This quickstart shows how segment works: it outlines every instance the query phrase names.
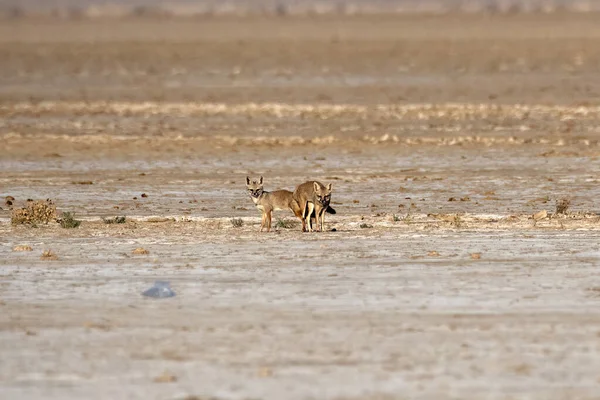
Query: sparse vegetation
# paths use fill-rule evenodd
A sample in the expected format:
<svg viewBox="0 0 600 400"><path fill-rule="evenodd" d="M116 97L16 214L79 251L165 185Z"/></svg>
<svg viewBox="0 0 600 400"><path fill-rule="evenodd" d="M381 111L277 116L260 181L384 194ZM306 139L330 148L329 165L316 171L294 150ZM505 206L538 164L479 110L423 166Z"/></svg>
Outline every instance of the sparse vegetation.
<svg viewBox="0 0 600 400"><path fill-rule="evenodd" d="M115 216L117 217L109 218L102 218L102 221L106 224L122 224L126 223L126 217L124 216Z"/></svg>
<svg viewBox="0 0 600 400"><path fill-rule="evenodd" d="M18 245L14 247L13 248L13 252L18 252L31 251L33 250L31 246L27 245Z"/></svg>
<svg viewBox="0 0 600 400"><path fill-rule="evenodd" d="M284 219L278 218L275 224L276 229L277 228L290 229L294 228L297 224L296 222L288 219Z"/></svg>
<svg viewBox="0 0 600 400"><path fill-rule="evenodd" d="M457 214L453 217L452 224L452 225L459 229L462 227L463 221L460 215L458 214Z"/></svg>
<svg viewBox="0 0 600 400"><path fill-rule="evenodd" d="M50 199L43 201L28 201L26 207L13 210L11 216L11 224L15 225L26 224L34 227L42 223L47 224L51 221L56 219L56 207Z"/></svg>
<svg viewBox="0 0 600 400"><path fill-rule="evenodd" d="M73 213L69 212L63 212L62 217L57 221L59 222L61 227L67 229L71 229L76 228L80 226L81 222L80 220L76 220Z"/></svg>
<svg viewBox="0 0 600 400"><path fill-rule="evenodd" d="M358 226L362 229L368 229L373 228L373 225L365 223L363 223Z"/></svg>
<svg viewBox="0 0 600 400"><path fill-rule="evenodd" d="M392 218L393 222L398 222L402 220L397 214L393 214Z"/></svg>
<svg viewBox="0 0 600 400"><path fill-rule="evenodd" d="M409 225L413 223L413 217L410 212L410 208L406 215L402 218L402 220L405 224Z"/></svg>
<svg viewBox="0 0 600 400"><path fill-rule="evenodd" d="M231 221L230 221L233 227L238 228L242 227L244 222L243 221L241 218L232 218Z"/></svg>
<svg viewBox="0 0 600 400"><path fill-rule="evenodd" d="M564 198L560 199L556 199L556 214L559 214L566 215L569 208L571 204L571 200L568 198Z"/></svg>
<svg viewBox="0 0 600 400"><path fill-rule="evenodd" d="M137 248L132 251L132 254L139 255L148 255L149 253L149 251L145 249L140 247L141 248Z"/></svg>
<svg viewBox="0 0 600 400"><path fill-rule="evenodd" d="M56 254L51 250L44 250L40 258L42 260L57 260L58 258Z"/></svg>

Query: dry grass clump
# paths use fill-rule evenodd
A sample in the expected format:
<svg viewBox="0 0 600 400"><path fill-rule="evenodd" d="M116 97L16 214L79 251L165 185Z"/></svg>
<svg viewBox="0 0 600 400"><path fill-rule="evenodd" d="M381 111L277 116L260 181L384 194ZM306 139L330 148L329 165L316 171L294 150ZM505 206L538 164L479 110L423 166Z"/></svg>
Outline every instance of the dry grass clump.
<svg viewBox="0 0 600 400"><path fill-rule="evenodd" d="M236 228L239 228L243 226L243 222L245 222L240 218L232 218L231 221L232 226Z"/></svg>
<svg viewBox="0 0 600 400"><path fill-rule="evenodd" d="M463 223L463 221L460 215L458 214L455 214L451 223L458 229L459 229L462 227Z"/></svg>
<svg viewBox="0 0 600 400"><path fill-rule="evenodd" d="M69 212L64 212L62 216L58 221L60 224L62 228L69 229L80 227L81 221L74 218L74 214L73 214Z"/></svg>
<svg viewBox="0 0 600 400"><path fill-rule="evenodd" d="M283 219L279 218L276 223L274 227L286 229L290 229L294 228L297 224L297 222L292 220L287 219Z"/></svg>
<svg viewBox="0 0 600 400"><path fill-rule="evenodd" d="M34 226L42 223L46 224L51 221L56 219L56 207L50 199L46 199L48 200L28 201L26 207L12 210L11 221L12 225L28 224Z"/></svg>
<svg viewBox="0 0 600 400"><path fill-rule="evenodd" d="M58 258L56 254L50 250L44 250L40 258L42 260L57 260Z"/></svg>
<svg viewBox="0 0 600 400"><path fill-rule="evenodd" d="M132 254L139 255L148 255L149 253L149 251L145 249L140 247L141 248L137 248L132 251Z"/></svg>
<svg viewBox="0 0 600 400"><path fill-rule="evenodd" d="M556 214L567 214L567 212L571 204L571 200L567 198L563 198L561 199L557 199L556 202Z"/></svg>
<svg viewBox="0 0 600 400"><path fill-rule="evenodd" d="M102 221L106 224L122 224L126 223L126 217L124 216L115 216L117 217L109 218L102 218Z"/></svg>
<svg viewBox="0 0 600 400"><path fill-rule="evenodd" d="M12 252L18 252L31 251L33 250L31 246L27 245L18 245L14 247L13 248Z"/></svg>

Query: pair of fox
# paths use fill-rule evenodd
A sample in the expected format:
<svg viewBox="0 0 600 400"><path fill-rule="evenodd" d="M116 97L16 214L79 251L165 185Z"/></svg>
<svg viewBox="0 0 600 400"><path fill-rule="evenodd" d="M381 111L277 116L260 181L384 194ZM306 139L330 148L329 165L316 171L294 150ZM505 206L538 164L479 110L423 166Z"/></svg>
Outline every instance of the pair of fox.
<svg viewBox="0 0 600 400"><path fill-rule="evenodd" d="M262 218L260 231L266 228L267 232L271 230L272 212L275 210L291 210L302 222L302 232L318 230L323 231L324 216L326 212L332 214L336 214L336 211L330 207L332 184L324 185L317 181L308 181L298 186L293 192L286 190L280 190L268 192L263 189L263 177L256 179L246 178L247 189L252 200L256 206L262 213ZM311 224L313 219L315 220L315 225Z"/></svg>

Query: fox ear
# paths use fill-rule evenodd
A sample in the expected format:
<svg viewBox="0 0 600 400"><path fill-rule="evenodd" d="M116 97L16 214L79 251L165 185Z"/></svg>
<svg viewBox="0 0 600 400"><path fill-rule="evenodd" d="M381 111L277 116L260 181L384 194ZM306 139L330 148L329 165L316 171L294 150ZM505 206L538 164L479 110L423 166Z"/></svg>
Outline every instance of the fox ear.
<svg viewBox="0 0 600 400"><path fill-rule="evenodd" d="M247 185L250 185L250 179L247 175L246 180Z"/></svg>
<svg viewBox="0 0 600 400"><path fill-rule="evenodd" d="M313 182L314 188L315 191L319 191L320 188L317 182Z"/></svg>
<svg viewBox="0 0 600 400"><path fill-rule="evenodd" d="M259 184L261 184L262 186L263 182L263 176L260 176Z"/></svg>
<svg viewBox="0 0 600 400"><path fill-rule="evenodd" d="M327 190L330 191L332 190L332 183L329 183L327 186Z"/></svg>

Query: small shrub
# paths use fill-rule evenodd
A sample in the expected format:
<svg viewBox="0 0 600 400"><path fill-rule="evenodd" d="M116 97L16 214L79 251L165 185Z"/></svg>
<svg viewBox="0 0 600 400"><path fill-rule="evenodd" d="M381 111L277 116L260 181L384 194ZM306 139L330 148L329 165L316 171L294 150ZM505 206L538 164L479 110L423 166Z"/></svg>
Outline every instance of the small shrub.
<svg viewBox="0 0 600 400"><path fill-rule="evenodd" d="M571 204L571 200L567 198L563 198L559 200L557 198L556 203L556 214L567 214L567 210L568 210Z"/></svg>
<svg viewBox="0 0 600 400"><path fill-rule="evenodd" d="M56 207L50 199L43 201L28 201L26 207L13 210L11 216L11 222L13 225L26 224L33 226L42 223L46 224L52 220L56 220Z"/></svg>
<svg viewBox="0 0 600 400"><path fill-rule="evenodd" d="M33 250L31 246L27 245L18 245L14 247L13 248L13 252L18 252L31 251Z"/></svg>
<svg viewBox="0 0 600 400"><path fill-rule="evenodd" d="M363 223L358 226L362 229L368 229L373 228L373 225L367 224L368 223Z"/></svg>
<svg viewBox="0 0 600 400"><path fill-rule="evenodd" d="M393 218L393 222L397 222L401 221L401 219L398 215L394 214L393 213L392 220Z"/></svg>
<svg viewBox="0 0 600 400"><path fill-rule="evenodd" d="M145 249L140 247L141 248L137 248L132 251L132 254L139 255L148 255L149 253L149 251Z"/></svg>
<svg viewBox="0 0 600 400"><path fill-rule="evenodd" d="M297 224L296 222L291 220L285 219L281 219L279 218L276 223L274 227L286 229L290 229L294 228Z"/></svg>
<svg viewBox="0 0 600 400"><path fill-rule="evenodd" d="M410 212L410 209L405 216L401 218L394 215L394 221L401 221L408 225L410 225L413 221L413 217Z"/></svg>
<svg viewBox="0 0 600 400"><path fill-rule="evenodd" d="M42 260L57 260L58 258L56 254L50 250L44 250L40 258Z"/></svg>
<svg viewBox="0 0 600 400"><path fill-rule="evenodd" d="M70 229L79 227L81 223L81 221L74 218L74 214L70 212L64 212L61 219L57 222L59 222L61 227L66 229Z"/></svg>
<svg viewBox="0 0 600 400"><path fill-rule="evenodd" d="M463 223L462 219L461 219L460 215L456 214L453 219L452 221L452 225L453 225L457 228L461 228L461 227Z"/></svg>
<svg viewBox="0 0 600 400"><path fill-rule="evenodd" d="M19 208L21 209L16 209L12 211L11 218L11 224L15 225L24 224L26 223L33 224L29 213L26 208Z"/></svg>
<svg viewBox="0 0 600 400"><path fill-rule="evenodd" d="M236 228L239 228L243 226L243 220L240 218L232 218L231 221L232 226Z"/></svg>
<svg viewBox="0 0 600 400"><path fill-rule="evenodd" d="M109 218L102 218L103 222L106 224L122 224L126 223L126 217L124 216L115 216L117 217Z"/></svg>

